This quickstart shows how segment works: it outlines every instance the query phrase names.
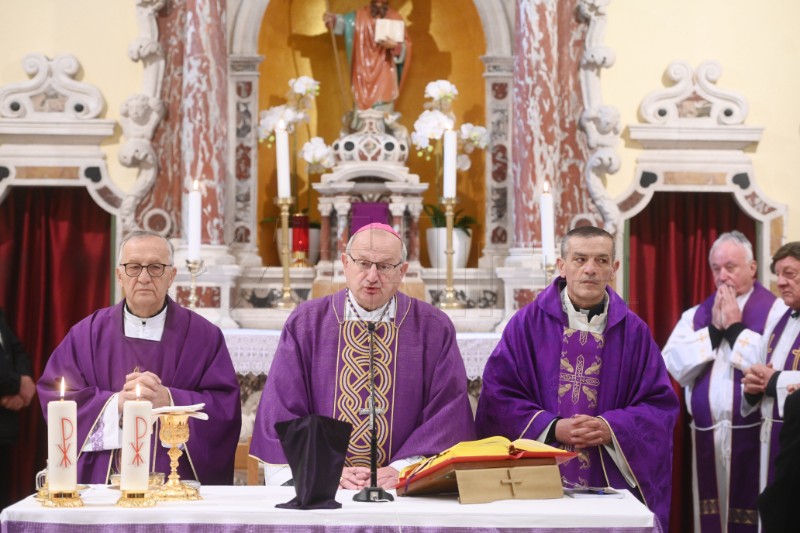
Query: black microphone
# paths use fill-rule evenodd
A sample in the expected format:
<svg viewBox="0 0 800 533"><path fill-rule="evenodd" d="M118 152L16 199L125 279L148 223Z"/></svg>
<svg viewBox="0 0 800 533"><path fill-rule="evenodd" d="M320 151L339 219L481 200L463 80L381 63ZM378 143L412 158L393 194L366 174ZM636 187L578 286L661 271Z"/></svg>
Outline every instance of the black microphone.
<svg viewBox="0 0 800 533"><path fill-rule="evenodd" d="M374 355L374 336L377 322L369 321L367 327L370 336L369 341L369 383L370 387L369 398L369 404L370 430L371 434L370 445L370 459L371 475L370 486L363 489L353 497L353 500L359 502L380 502L393 501L394 497L377 485L377 440L375 388Z"/></svg>

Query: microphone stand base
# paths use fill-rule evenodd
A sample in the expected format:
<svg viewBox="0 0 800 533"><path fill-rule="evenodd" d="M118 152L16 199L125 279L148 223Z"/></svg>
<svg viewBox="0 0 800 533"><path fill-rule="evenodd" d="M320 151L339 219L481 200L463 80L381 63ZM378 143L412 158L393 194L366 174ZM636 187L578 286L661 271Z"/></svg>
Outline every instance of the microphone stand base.
<svg viewBox="0 0 800 533"><path fill-rule="evenodd" d="M366 487L353 496L353 501L360 502L381 502L394 501L394 497L382 488L378 487Z"/></svg>

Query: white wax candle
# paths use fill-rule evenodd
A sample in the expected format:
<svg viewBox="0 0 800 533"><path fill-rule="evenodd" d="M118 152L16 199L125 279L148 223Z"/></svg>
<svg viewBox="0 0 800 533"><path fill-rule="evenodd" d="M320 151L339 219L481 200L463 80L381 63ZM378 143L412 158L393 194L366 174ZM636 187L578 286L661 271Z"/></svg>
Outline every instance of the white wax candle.
<svg viewBox="0 0 800 533"><path fill-rule="evenodd" d="M456 131L447 128L444 133L443 156L443 197L448 198L456 198L456 170L457 142Z"/></svg>
<svg viewBox="0 0 800 533"><path fill-rule="evenodd" d="M121 475L120 489L124 491L139 492L144 492L148 489L150 454L150 446L152 407L151 401L138 401L138 385L137 388L137 401L125 401L123 409L123 425Z"/></svg>
<svg viewBox="0 0 800 533"><path fill-rule="evenodd" d="M188 249L187 258L191 261L195 261L200 259L201 232L202 221L201 208L201 193L199 189L199 182L194 180L192 189L189 193L188 204L188 227L187 231Z"/></svg>
<svg viewBox="0 0 800 533"><path fill-rule="evenodd" d="M62 378L61 400L49 402L47 412L48 436L48 490L50 494L58 492L71 492L77 490L77 471L76 467L77 449L77 407L76 402L63 400L65 384Z"/></svg>
<svg viewBox="0 0 800 533"><path fill-rule="evenodd" d="M278 196L281 198L291 198L289 152L288 134L283 123L281 121L275 129L276 143L276 156L278 187Z"/></svg>
<svg viewBox="0 0 800 533"><path fill-rule="evenodd" d="M554 210L553 197L549 190L549 183L545 181L540 199L541 236L543 260L545 265L551 265L555 263L555 246L554 223Z"/></svg>

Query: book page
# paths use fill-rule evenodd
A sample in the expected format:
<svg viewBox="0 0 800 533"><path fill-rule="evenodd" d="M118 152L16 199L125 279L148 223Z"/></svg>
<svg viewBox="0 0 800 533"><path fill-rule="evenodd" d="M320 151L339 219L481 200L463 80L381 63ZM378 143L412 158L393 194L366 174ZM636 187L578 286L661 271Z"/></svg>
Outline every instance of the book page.
<svg viewBox="0 0 800 533"><path fill-rule="evenodd" d="M404 22L401 20L388 19L382 18L376 20L375 33L375 42L378 42L386 40L391 40L395 42L400 43L404 41Z"/></svg>

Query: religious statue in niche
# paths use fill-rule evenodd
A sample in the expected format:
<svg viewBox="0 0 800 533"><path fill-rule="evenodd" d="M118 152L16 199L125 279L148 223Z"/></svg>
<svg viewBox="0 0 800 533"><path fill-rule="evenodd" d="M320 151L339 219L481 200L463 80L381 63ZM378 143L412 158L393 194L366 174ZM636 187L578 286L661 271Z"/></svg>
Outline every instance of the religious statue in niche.
<svg viewBox="0 0 800 533"><path fill-rule="evenodd" d="M392 111L394 102L398 97L411 60L411 44L402 18L398 12L389 6L389 0L371 0L369 5L343 15L339 15L326 11L322 18L326 26L337 35L343 35L350 69L351 87L357 110L377 109L384 111Z"/></svg>

